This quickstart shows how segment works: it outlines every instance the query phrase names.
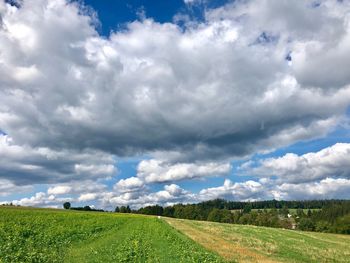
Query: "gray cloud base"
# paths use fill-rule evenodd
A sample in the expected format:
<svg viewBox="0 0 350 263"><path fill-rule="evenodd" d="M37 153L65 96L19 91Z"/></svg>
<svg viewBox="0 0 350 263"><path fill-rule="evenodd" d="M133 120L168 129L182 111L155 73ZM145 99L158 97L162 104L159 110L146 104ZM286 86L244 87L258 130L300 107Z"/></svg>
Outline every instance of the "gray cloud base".
<svg viewBox="0 0 350 263"><path fill-rule="evenodd" d="M208 21L182 30L174 24L159 24L149 19L128 24L126 31L113 33L108 39L98 36L92 25L92 18L81 14L78 4L67 4L63 1L52 2L27 0L19 10L2 3L1 10L3 25L1 31L1 88L0 127L13 138L16 143L38 147L82 149L91 148L119 155L131 155L142 152L165 151L180 151L184 159L209 159L227 156L241 156L291 143L297 140L324 135L331 127L319 125L321 121L334 120L343 114L350 101L350 92L346 81L330 94L314 85L304 85L295 67L308 67L305 63L311 63L309 51L304 45L309 42L325 45L325 36L313 33L313 24L302 28L295 28L287 42L289 24L276 28L267 23L264 29L277 31L280 35L276 43L252 44L264 28L252 27L251 21L257 14L248 8L246 20L237 22L234 17L227 18L223 15L208 15ZM322 11L323 23L335 20L339 22L345 21L345 14L339 13L339 17L331 17L333 5ZM334 58L330 56L327 65L349 60L341 56ZM284 56L292 50L293 66L288 66ZM337 35L339 39L347 39L348 32L343 24L343 30ZM293 130L304 129L304 135L293 136ZM308 12L306 6L301 12ZM35 9L36 17L31 15Z"/></svg>

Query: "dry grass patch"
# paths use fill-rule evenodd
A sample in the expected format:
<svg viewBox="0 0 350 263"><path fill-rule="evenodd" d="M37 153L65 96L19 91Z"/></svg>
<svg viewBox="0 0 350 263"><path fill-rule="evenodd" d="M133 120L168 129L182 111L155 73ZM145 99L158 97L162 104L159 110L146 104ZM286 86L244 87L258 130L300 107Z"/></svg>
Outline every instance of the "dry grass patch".
<svg viewBox="0 0 350 263"><path fill-rule="evenodd" d="M221 231L217 231L217 229L213 227L209 226L203 228L194 226L194 221L192 222L183 220L166 218L165 220L172 226L188 236L193 240L197 242L206 248L217 253L221 256L227 261L240 262L263 262L267 263L272 262L278 262L268 258L263 255L245 247L240 246L237 241L242 239L237 237L236 242L230 242L224 239L221 234Z"/></svg>
<svg viewBox="0 0 350 263"><path fill-rule="evenodd" d="M350 254L350 235L344 235L296 231L272 228L244 225L226 224L210 222L172 219L164 219L171 225L208 249L216 252L228 261L249 262L325 262L349 262Z"/></svg>

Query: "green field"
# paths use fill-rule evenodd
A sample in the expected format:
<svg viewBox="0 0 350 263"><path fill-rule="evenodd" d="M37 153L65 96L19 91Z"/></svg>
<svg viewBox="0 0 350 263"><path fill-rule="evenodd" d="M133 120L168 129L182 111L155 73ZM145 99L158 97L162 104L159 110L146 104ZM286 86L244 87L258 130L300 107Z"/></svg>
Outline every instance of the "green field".
<svg viewBox="0 0 350 263"><path fill-rule="evenodd" d="M139 215L112 213L87 212L11 207L0 207L0 262L172 262L321 262L349 262L350 254L350 236L330 234L303 232L243 225L236 225L173 219Z"/></svg>
<svg viewBox="0 0 350 263"><path fill-rule="evenodd" d="M167 218L165 220L174 227L178 229L208 249L216 252L222 256L226 260L241 262L350 262L350 236L334 234L298 231L245 225L240 225L198 221L183 220Z"/></svg>
<svg viewBox="0 0 350 263"><path fill-rule="evenodd" d="M221 262L220 258L214 253L208 252L202 247L174 229L165 222L157 218L138 215L109 213L84 212L47 209L37 209L9 207L0 207L0 262Z"/></svg>

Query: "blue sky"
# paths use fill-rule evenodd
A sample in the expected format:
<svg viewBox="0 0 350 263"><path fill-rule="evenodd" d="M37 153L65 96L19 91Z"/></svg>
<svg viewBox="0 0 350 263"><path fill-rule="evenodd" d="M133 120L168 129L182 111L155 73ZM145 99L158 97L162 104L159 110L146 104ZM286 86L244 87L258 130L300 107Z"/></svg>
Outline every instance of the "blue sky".
<svg viewBox="0 0 350 263"><path fill-rule="evenodd" d="M349 4L341 1L263 1L214 1L206 0L132 1L46 1L23 0L23 2L0 1L1 32L0 53L0 70L0 202L34 206L61 207L62 202L69 201L76 205L90 205L111 209L117 205L130 205L135 208L153 204L168 205L181 202L196 202L216 198L238 200L350 198L350 109L350 45Z"/></svg>
<svg viewBox="0 0 350 263"><path fill-rule="evenodd" d="M144 12L147 17L152 17L155 21L163 23L172 21L175 14L187 8L183 1L179 0L167 1L116 1L110 0L104 1L86 0L85 4L93 8L97 13L101 23L100 33L105 36L109 36L111 31L115 31L123 27L123 24L139 19L142 12Z"/></svg>
<svg viewBox="0 0 350 263"><path fill-rule="evenodd" d="M102 1L90 0L86 0L83 2L97 12L100 23L100 27L98 29L100 34L108 37L111 31L116 31L123 27L128 22L140 19L140 15L144 13L146 17L151 18L160 23L173 22L174 18L177 14L183 14L188 15L197 20L203 20L204 13L207 8L214 8L222 6L229 1L225 0L209 1L205 3L192 4L188 5L182 0L158 1L153 0L149 1L145 0L123 1L107 0Z"/></svg>

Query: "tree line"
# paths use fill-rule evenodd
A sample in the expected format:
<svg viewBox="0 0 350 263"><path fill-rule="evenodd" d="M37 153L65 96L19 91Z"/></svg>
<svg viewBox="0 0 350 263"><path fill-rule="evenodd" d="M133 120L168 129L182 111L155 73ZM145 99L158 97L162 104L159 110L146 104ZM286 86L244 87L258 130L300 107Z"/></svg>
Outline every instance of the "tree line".
<svg viewBox="0 0 350 263"><path fill-rule="evenodd" d="M245 224L261 226L312 231L347 234L350 234L350 200L316 200L294 201L283 201L273 200L249 202L228 201L223 199L216 199L194 204L177 204L165 207L157 205L143 207L137 210L133 210L128 206L117 206L113 211L120 213L133 213L162 216L185 219L240 224ZM67 202L63 204L64 209L105 212L101 209L95 209L88 206L80 207L71 207L71 203Z"/></svg>
<svg viewBox="0 0 350 263"><path fill-rule="evenodd" d="M76 207L72 207L70 202L66 202L63 204L63 208L66 209L82 211L87 211L104 212L109 212L102 209L96 209L89 206ZM114 211L114 212L127 213L135 213L138 211L132 211L129 205L127 206L117 206Z"/></svg>
<svg viewBox="0 0 350 263"><path fill-rule="evenodd" d="M102 212L106 212L102 209L96 209L89 206L77 207L72 207L70 202L65 202L63 205L64 209L67 209L81 211L87 211Z"/></svg>
<svg viewBox="0 0 350 263"><path fill-rule="evenodd" d="M142 214L163 216L186 219L212 221L225 223L248 224L252 225L312 231L350 234L350 200L317 200L295 201L279 201L275 200L251 202L244 202L228 201L221 199L216 199L196 204L178 204L171 206L164 207L157 205L144 207L134 212Z"/></svg>

